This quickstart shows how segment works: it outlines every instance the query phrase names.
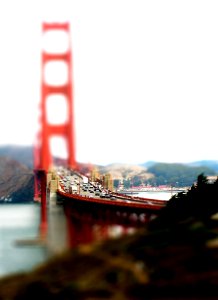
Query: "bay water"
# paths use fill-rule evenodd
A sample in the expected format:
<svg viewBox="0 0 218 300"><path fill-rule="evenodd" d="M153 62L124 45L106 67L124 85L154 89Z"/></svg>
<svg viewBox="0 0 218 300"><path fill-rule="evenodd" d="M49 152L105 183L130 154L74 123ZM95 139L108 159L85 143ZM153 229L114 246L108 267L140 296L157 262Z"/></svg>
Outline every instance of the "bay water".
<svg viewBox="0 0 218 300"><path fill-rule="evenodd" d="M0 207L0 277L10 274L25 271L30 270L39 264L44 262L47 258L47 251L44 246L40 245L33 245L26 243L19 245L19 241L24 240L33 240L38 238L39 231L40 211L40 206L36 204L2 204Z"/></svg>
<svg viewBox="0 0 218 300"><path fill-rule="evenodd" d="M4 204L0 205L0 277L7 275L30 270L46 261L51 256L46 247L41 244L23 243L19 241L35 240L39 237L40 215L40 205L35 203L31 204ZM54 249L58 245L64 244L63 237L61 241L59 237L64 235L59 233L64 232L63 227L57 228L57 224L63 223L63 215L56 209L52 213L54 220L54 225L50 226L50 235L54 236L53 240L50 243ZM173 193L169 192L142 192L133 195L136 196L153 199L168 200L172 197Z"/></svg>
<svg viewBox="0 0 218 300"><path fill-rule="evenodd" d="M143 192L143 191L136 194L133 194L133 196L138 196L138 197L154 199L161 200L170 200L170 198L174 195L178 193L173 191L172 192L170 191L155 191Z"/></svg>

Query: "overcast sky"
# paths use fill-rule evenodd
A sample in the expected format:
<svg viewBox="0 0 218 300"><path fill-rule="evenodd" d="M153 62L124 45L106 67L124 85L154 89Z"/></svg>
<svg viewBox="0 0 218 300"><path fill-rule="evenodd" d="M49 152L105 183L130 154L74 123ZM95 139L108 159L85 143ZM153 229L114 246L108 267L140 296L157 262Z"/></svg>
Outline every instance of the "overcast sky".
<svg viewBox="0 0 218 300"><path fill-rule="evenodd" d="M1 103L0 116L0 144L15 144L28 145L33 143L38 121L38 106L40 99L40 87L41 22L46 21L69 21L71 28L71 38L73 54L73 68L77 161L104 164L116 162L127 163L142 163L150 160L170 162L187 162L204 159L218 159L217 116L218 86L218 1L182 0L151 1L141 0L91 0L65 0L55 1L9 0L0 2L0 35L1 39L0 56L0 99Z"/></svg>

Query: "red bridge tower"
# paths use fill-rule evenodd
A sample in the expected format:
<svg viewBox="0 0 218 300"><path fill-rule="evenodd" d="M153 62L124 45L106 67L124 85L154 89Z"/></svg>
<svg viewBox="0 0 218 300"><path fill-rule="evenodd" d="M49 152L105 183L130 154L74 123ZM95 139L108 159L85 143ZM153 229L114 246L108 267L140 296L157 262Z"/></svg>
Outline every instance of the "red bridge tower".
<svg viewBox="0 0 218 300"><path fill-rule="evenodd" d="M40 176L39 174L44 171L46 173L51 167L53 162L50 144L51 137L63 137L66 143L67 156L67 166L73 169L76 169L75 149L75 133L74 126L73 103L73 94L71 49L70 42L70 28L69 23L42 23L42 31L43 35L49 32L55 34L61 31L67 35L69 44L67 51L58 53L54 52L49 53L42 48L42 67L41 90L41 97L40 110L41 114L40 119L40 126L41 128L37 136L36 144L34 150L35 187L35 199L40 198L40 186L42 187ZM47 101L49 96L53 96L54 95L62 95L66 100L67 114L66 121L61 124L50 124L48 120ZM48 63L50 64L54 62L59 62L62 61L67 65L67 81L62 85L52 85L47 83L45 77L45 69Z"/></svg>

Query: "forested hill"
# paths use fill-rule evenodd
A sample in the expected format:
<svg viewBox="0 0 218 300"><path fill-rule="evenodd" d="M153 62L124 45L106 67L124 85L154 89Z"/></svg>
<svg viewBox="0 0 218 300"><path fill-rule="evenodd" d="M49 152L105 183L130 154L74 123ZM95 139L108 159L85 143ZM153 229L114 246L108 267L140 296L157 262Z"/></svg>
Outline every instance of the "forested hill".
<svg viewBox="0 0 218 300"><path fill-rule="evenodd" d="M214 171L218 174L218 160L201 160L199 161L195 161L187 163L181 163L184 165L190 167L205 167L209 168ZM139 165L146 168L147 169L157 164L164 163L164 162L147 161ZM177 164L181 164L180 165L182 164L178 162Z"/></svg>
<svg viewBox="0 0 218 300"><path fill-rule="evenodd" d="M195 181L198 175L203 173L207 176L211 176L216 175L215 171L208 167L200 166L195 167L186 165L185 164L173 163L172 164L166 163L156 163L147 169L147 173L148 172L154 175L154 177L148 181L153 185L162 185L167 184L165 185L180 186L191 186Z"/></svg>
<svg viewBox="0 0 218 300"><path fill-rule="evenodd" d="M218 173L218 160L201 160L203 161L198 161L187 164L190 166L194 166L197 167L202 166L207 167L213 170Z"/></svg>

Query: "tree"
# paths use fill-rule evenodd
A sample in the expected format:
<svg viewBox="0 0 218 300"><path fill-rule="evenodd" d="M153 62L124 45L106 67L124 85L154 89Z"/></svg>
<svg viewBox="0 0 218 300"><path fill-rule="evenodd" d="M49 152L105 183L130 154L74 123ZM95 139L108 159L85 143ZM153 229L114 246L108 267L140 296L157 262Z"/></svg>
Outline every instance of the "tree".
<svg viewBox="0 0 218 300"><path fill-rule="evenodd" d="M119 187L120 180L118 179L114 179L113 181L113 185L115 189Z"/></svg>
<svg viewBox="0 0 218 300"><path fill-rule="evenodd" d="M213 183L209 183L205 175L201 173L197 178L197 183L192 185L191 189L186 193L179 193L171 198L168 202L166 206L161 210L160 214L154 222L155 226L165 227L174 226L177 224L186 222L188 220L194 219L206 223L209 221L212 215L218 212L218 179Z"/></svg>
<svg viewBox="0 0 218 300"><path fill-rule="evenodd" d="M131 184L131 180L128 179L126 180L127 179L123 180L124 188L128 189L129 187L130 189Z"/></svg>
<svg viewBox="0 0 218 300"><path fill-rule="evenodd" d="M132 182L133 186L140 186L142 184L142 180L141 180L140 176L135 176L132 178Z"/></svg>

